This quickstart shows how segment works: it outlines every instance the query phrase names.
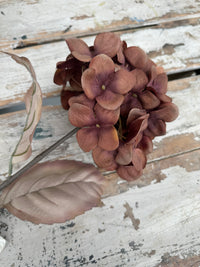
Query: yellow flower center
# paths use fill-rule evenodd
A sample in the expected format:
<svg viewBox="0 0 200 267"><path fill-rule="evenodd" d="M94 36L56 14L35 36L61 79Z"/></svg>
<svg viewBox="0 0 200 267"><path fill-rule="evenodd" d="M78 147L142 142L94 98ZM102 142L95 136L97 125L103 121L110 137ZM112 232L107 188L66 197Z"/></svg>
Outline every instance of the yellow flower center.
<svg viewBox="0 0 200 267"><path fill-rule="evenodd" d="M102 85L101 89L104 90L106 89L106 86L104 85Z"/></svg>
<svg viewBox="0 0 200 267"><path fill-rule="evenodd" d="M95 127L100 128L100 125L98 124L95 125L97 126Z"/></svg>

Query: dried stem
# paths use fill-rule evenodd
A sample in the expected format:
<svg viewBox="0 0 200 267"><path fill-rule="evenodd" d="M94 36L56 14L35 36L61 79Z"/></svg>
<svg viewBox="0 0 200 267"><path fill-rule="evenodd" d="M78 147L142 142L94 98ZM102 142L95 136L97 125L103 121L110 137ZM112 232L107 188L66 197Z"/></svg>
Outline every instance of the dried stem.
<svg viewBox="0 0 200 267"><path fill-rule="evenodd" d="M78 130L78 128L74 128L74 129L64 136L51 146L42 152L38 155L26 165L21 169L13 175L7 177L7 180L3 182L0 186L0 191L2 190L10 184L15 180L21 175L37 163L45 157L52 151L55 149L61 144L75 134Z"/></svg>

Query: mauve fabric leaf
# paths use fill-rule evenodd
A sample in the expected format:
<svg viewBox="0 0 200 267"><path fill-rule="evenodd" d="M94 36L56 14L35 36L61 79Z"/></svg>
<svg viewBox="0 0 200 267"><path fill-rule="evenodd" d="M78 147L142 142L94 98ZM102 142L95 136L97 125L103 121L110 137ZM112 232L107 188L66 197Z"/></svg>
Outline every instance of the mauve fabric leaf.
<svg viewBox="0 0 200 267"><path fill-rule="evenodd" d="M98 121L101 125L111 124L112 125L116 124L119 118L120 112L120 108L119 108L115 110L108 110L103 108L98 104L96 104L94 109L96 116L96 117Z"/></svg>
<svg viewBox="0 0 200 267"><path fill-rule="evenodd" d="M146 65L148 61L148 57L144 51L140 48L135 46L130 46L132 47L127 48L124 52L126 58L133 67L141 69L145 69Z"/></svg>
<svg viewBox="0 0 200 267"><path fill-rule="evenodd" d="M124 144L120 146L118 150L118 153L115 159L116 163L120 165L128 165L132 160L133 149L133 145L131 144Z"/></svg>
<svg viewBox="0 0 200 267"><path fill-rule="evenodd" d="M45 224L62 223L75 217L94 207L99 205L101 195L103 191L106 181L98 170L93 165L75 161L59 160L52 162L47 162L39 164L33 167L3 190L0 199L0 205L5 208L20 219L30 221L37 224Z"/></svg>
<svg viewBox="0 0 200 267"><path fill-rule="evenodd" d="M82 104L77 103L73 103L70 107L68 113L68 117L71 124L77 127L81 127L93 125L96 123L96 118L95 118L93 110L87 106L86 106Z"/></svg>
<svg viewBox="0 0 200 267"><path fill-rule="evenodd" d="M157 76L153 81L151 87L153 87L156 91L157 93L162 94L166 94L167 90L168 78L166 74L167 73L162 73L158 75Z"/></svg>
<svg viewBox="0 0 200 267"><path fill-rule="evenodd" d="M114 73L115 69L115 65L111 58L104 54L102 54L95 56L91 61L89 67L95 70L96 76L98 80L101 84L106 81L106 80L111 73Z"/></svg>
<svg viewBox="0 0 200 267"><path fill-rule="evenodd" d="M140 142L137 147L141 149L145 154L148 154L152 152L153 150L153 144L151 138L147 136L143 135L143 136Z"/></svg>
<svg viewBox="0 0 200 267"><path fill-rule="evenodd" d="M145 167L147 159L146 161L146 157L142 150L138 148L134 148L136 149L133 149L132 160L132 162L137 171L140 171Z"/></svg>
<svg viewBox="0 0 200 267"><path fill-rule="evenodd" d="M13 164L27 160L31 155L32 153L32 149L31 145L34 133L37 125L40 120L42 109L42 92L39 84L36 78L36 75L33 67L30 61L25 57L20 57L14 54L6 52L2 52L8 55L19 64L24 66L28 71L30 74L32 79L32 83L30 87L27 91L24 97L24 103L25 101L27 115L25 125L23 131L19 140L12 154L10 159L9 170L9 174L13 173L12 172L12 168Z"/></svg>
<svg viewBox="0 0 200 267"><path fill-rule="evenodd" d="M97 101L99 105L106 109L111 110L115 110L120 107L120 106L123 102L124 98L125 97L120 94L115 93L109 90L105 90L101 95L96 97L96 101Z"/></svg>
<svg viewBox="0 0 200 267"><path fill-rule="evenodd" d="M136 68L137 69L134 69L131 73L133 77L132 79L134 79L134 83L132 89L133 92L139 92L144 89L148 82L148 78L144 71L140 69Z"/></svg>
<svg viewBox="0 0 200 267"><path fill-rule="evenodd" d="M97 126L91 126L93 127L83 128L79 129L76 135L77 140L80 147L83 151L88 152L92 150L97 146L98 142L99 128L95 127Z"/></svg>
<svg viewBox="0 0 200 267"><path fill-rule="evenodd" d="M120 48L121 41L119 37L116 34L109 32L105 33L101 33L96 36L94 43L94 49L96 53L101 54L105 54L111 58L115 56Z"/></svg>
<svg viewBox="0 0 200 267"><path fill-rule="evenodd" d="M101 85L99 81L98 82L97 77L95 69L91 68L88 68L83 72L81 80L82 87L86 95L89 99L94 99L99 95L102 93Z"/></svg>
<svg viewBox="0 0 200 267"><path fill-rule="evenodd" d="M99 130L99 135L98 146L105 150L110 151L114 150L118 148L119 144L118 134L114 126L106 126L104 127L100 127Z"/></svg>
<svg viewBox="0 0 200 267"><path fill-rule="evenodd" d="M99 168L103 168L108 171L111 171L116 170L117 166L118 166L116 162L115 161L115 157L116 151L108 151L101 148L97 146L92 152L93 159L96 164Z"/></svg>
<svg viewBox="0 0 200 267"><path fill-rule="evenodd" d="M88 46L87 45L83 40L76 38L70 38L66 40L67 46L68 44L69 49L74 57L79 60L85 62L89 62L91 59L92 58L91 53Z"/></svg>
<svg viewBox="0 0 200 267"><path fill-rule="evenodd" d="M142 172L142 169L141 171L137 171L135 167L133 166L119 166L117 170L118 175L123 179L127 180L128 181L133 181L137 179L141 176Z"/></svg>
<svg viewBox="0 0 200 267"><path fill-rule="evenodd" d="M160 101L153 93L148 90L146 90L139 94L140 103L141 101L143 108L149 110L149 109L153 109L159 106L160 102Z"/></svg>
<svg viewBox="0 0 200 267"><path fill-rule="evenodd" d="M125 69L121 69L116 72L115 73L114 78L110 85L109 86L109 90L110 88L113 92L121 94L125 94L131 90L132 89L135 82L135 78L133 77L132 73L128 71Z"/></svg>
<svg viewBox="0 0 200 267"><path fill-rule="evenodd" d="M174 103L164 103L160 105L158 109L151 112L151 116L157 119L160 119L166 122L170 122L174 120L178 117L179 113L178 108Z"/></svg>

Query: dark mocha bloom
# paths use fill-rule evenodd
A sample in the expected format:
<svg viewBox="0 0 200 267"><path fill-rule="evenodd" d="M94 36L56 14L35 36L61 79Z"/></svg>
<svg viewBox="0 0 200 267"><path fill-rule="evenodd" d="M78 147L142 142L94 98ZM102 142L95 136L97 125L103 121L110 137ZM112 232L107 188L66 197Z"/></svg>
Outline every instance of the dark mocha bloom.
<svg viewBox="0 0 200 267"><path fill-rule="evenodd" d="M58 63L54 78L55 83L62 86L61 95L61 101L62 105L65 109L69 109L68 116L71 123L76 127L80 128L76 135L79 146L86 152L92 151L93 159L97 166L108 171L116 171L120 177L128 181L134 180L141 176L147 162L148 154L152 152L153 148L153 139L157 136L166 134L166 124L176 119L178 115L178 109L176 105L172 103L172 99L166 95L167 91L168 78L163 68L156 65L141 48L134 46L128 47L125 41L121 41L119 37L113 33L101 33L95 38L94 45L89 47L83 40L75 38L66 40L68 46L71 53L64 61Z"/></svg>

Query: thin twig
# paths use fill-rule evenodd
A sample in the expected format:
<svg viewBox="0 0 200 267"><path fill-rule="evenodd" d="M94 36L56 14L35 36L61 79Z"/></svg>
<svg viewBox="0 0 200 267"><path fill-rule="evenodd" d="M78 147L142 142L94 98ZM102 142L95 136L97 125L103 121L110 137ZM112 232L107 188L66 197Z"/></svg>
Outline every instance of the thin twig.
<svg viewBox="0 0 200 267"><path fill-rule="evenodd" d="M2 190L10 184L15 180L21 175L36 164L37 163L45 157L52 151L69 138L75 134L78 130L78 128L74 128L74 129L64 136L51 146L42 152L38 155L26 165L21 169L13 175L9 176L6 181L3 182L0 186L0 191Z"/></svg>

